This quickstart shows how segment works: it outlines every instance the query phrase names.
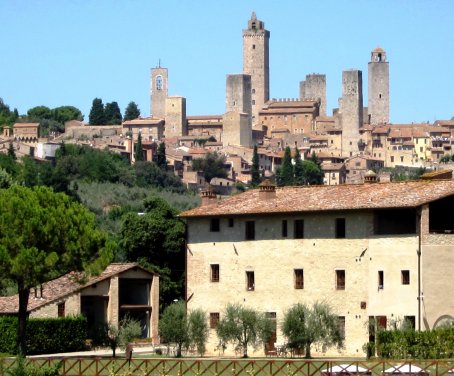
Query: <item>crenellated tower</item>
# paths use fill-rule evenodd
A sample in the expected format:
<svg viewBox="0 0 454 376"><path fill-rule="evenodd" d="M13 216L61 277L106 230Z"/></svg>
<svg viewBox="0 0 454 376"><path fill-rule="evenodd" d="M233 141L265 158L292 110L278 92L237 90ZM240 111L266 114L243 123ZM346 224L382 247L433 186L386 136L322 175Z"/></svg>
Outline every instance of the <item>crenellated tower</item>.
<svg viewBox="0 0 454 376"><path fill-rule="evenodd" d="M253 12L251 18L248 22L248 28L243 30L243 73L251 76L252 125L258 123L258 113L269 99L269 44L270 32L264 28L264 22L257 19L255 12Z"/></svg>

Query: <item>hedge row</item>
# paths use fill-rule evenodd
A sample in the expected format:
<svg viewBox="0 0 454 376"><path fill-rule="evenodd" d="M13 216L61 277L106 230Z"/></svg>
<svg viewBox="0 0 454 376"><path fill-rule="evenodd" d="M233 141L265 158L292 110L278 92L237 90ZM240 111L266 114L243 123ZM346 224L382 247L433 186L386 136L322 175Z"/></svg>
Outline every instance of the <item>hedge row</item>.
<svg viewBox="0 0 454 376"><path fill-rule="evenodd" d="M27 322L27 354L42 354L68 352L84 350L87 337L87 323L85 318L81 316L76 317L37 319L29 319ZM16 354L17 350L17 330L18 322L17 317L0 317L0 353Z"/></svg>
<svg viewBox="0 0 454 376"><path fill-rule="evenodd" d="M454 358L454 328L440 328L432 330L419 332L412 330L385 330L377 332L377 355L383 358L402 359L439 359Z"/></svg>

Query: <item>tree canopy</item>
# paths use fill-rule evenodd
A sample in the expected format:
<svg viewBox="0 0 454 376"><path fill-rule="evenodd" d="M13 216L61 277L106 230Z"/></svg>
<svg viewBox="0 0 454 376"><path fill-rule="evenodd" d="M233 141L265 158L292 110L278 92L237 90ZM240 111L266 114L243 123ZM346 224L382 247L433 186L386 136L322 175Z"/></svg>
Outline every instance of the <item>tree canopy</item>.
<svg viewBox="0 0 454 376"><path fill-rule="evenodd" d="M124 121L132 120L137 119L140 115L140 111L136 103L132 101L132 102L129 103L125 110L124 117Z"/></svg>
<svg viewBox="0 0 454 376"><path fill-rule="evenodd" d="M310 160L302 160L299 150L295 147L295 154L292 164L291 152L290 148L286 147L284 154L282 165L276 170L276 182L278 186L301 185L318 185L323 184L323 173L319 161L314 152Z"/></svg>
<svg viewBox="0 0 454 376"><path fill-rule="evenodd" d="M118 104L116 101L112 101L114 102L106 103L104 110L104 116L105 124L112 125L120 125L122 121L122 115Z"/></svg>
<svg viewBox="0 0 454 376"><path fill-rule="evenodd" d="M329 305L325 303L317 302L311 308L305 304L299 303L291 307L284 315L284 319L282 327L282 332L287 338L289 346L294 349L304 349L306 358L311 358L311 344L318 344L324 352L328 347L336 345L339 348L343 346L343 341L342 334L339 327L338 317L332 311Z"/></svg>
<svg viewBox="0 0 454 376"><path fill-rule="evenodd" d="M243 352L243 357L248 358L248 347L251 346L256 349L262 344L268 341L272 334L273 328L271 320L266 317L264 313L236 304L228 304L223 315L216 328L217 335L224 347L228 343L232 343L235 347L235 349Z"/></svg>
<svg viewBox="0 0 454 376"><path fill-rule="evenodd" d="M206 313L199 309L187 313L184 301L181 300L166 307L160 320L159 325L159 332L162 338L165 343L173 343L177 345L177 350L176 357L181 357L181 351L183 347L188 347L191 345L195 345L199 354L203 356L206 350L205 346L208 338L209 331L206 318Z"/></svg>
<svg viewBox="0 0 454 376"><path fill-rule="evenodd" d="M106 122L104 111L104 105L101 98L95 98L92 103L92 106L89 115L89 124L92 125L104 125Z"/></svg>
<svg viewBox="0 0 454 376"><path fill-rule="evenodd" d="M18 117L17 108L12 111L11 111L9 106L5 103L4 102L2 98L0 98L0 128L4 126L12 126L16 121Z"/></svg>
<svg viewBox="0 0 454 376"><path fill-rule="evenodd" d="M142 141L142 136L140 130L138 134L137 144L135 145L135 149L134 153L135 161L143 161L144 159Z"/></svg>
<svg viewBox="0 0 454 376"><path fill-rule="evenodd" d="M122 225L120 246L123 253L128 261L139 261L144 265L159 272L161 276L161 290L160 299L163 304L168 304L176 298L182 297L181 287L183 282L185 227L183 222L176 216L177 212L164 200L158 197L153 196L144 200L145 212L142 216L135 213L129 213L124 216Z"/></svg>
<svg viewBox="0 0 454 376"><path fill-rule="evenodd" d="M26 354L25 342L27 307L30 289L44 282L70 271L86 270L90 272L101 271L110 261L112 257L112 250L103 233L96 229L95 218L86 208L79 204L71 201L69 197L61 193L54 193L51 189L44 187L29 188L20 186L12 186L11 188L0 190L0 216L2 220L0 224L0 282L12 281L16 284L19 295L19 321L18 344L19 353Z"/></svg>
<svg viewBox="0 0 454 376"><path fill-rule="evenodd" d="M227 178L227 171L225 165L225 156L219 154L215 152L208 152L204 158L197 158L192 161L192 169L195 171L203 171L206 182L210 182L212 178L216 177L223 178Z"/></svg>

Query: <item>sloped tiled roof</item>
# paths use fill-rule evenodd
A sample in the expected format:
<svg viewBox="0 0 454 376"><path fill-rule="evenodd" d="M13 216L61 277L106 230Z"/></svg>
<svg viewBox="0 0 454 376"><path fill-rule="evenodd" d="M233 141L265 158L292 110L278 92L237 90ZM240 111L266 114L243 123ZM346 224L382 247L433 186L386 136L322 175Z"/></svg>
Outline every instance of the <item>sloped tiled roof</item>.
<svg viewBox="0 0 454 376"><path fill-rule="evenodd" d="M32 311L53 301L55 301L74 293L84 288L107 279L113 276L121 273L136 267L146 270L135 263L111 263L100 275L91 277L86 281L81 280L83 274L72 272L64 275L60 277L42 284L42 298L35 298L33 292L31 290L28 305L28 312ZM18 295L6 297L0 297L0 314L10 313L17 313L18 309Z"/></svg>
<svg viewBox="0 0 454 376"><path fill-rule="evenodd" d="M439 199L454 194L454 180L433 180L431 181L412 181L393 183L384 183L349 185L323 186L308 186L276 188L276 197L268 200L260 198L258 189L250 190L241 194L218 201L218 203L189 210L180 214L182 218L217 216L263 215L282 213L329 211L375 209L394 208L413 208Z"/></svg>

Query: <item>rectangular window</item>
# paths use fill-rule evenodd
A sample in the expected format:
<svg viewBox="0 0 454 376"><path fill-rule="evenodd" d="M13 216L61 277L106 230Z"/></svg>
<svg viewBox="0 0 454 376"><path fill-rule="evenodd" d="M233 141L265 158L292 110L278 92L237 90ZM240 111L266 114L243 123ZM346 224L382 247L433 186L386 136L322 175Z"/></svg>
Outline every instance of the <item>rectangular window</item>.
<svg viewBox="0 0 454 376"><path fill-rule="evenodd" d="M391 158L391 162L394 162L394 156L389 157Z"/></svg>
<svg viewBox="0 0 454 376"><path fill-rule="evenodd" d="M338 316L338 326L340 335L342 339L345 339L345 316Z"/></svg>
<svg viewBox="0 0 454 376"><path fill-rule="evenodd" d="M234 227L234 220L233 218L229 218L228 221L228 227Z"/></svg>
<svg viewBox="0 0 454 376"><path fill-rule="evenodd" d="M336 270L336 289L339 290L345 290L345 270Z"/></svg>
<svg viewBox="0 0 454 376"><path fill-rule="evenodd" d="M382 271L378 271L378 288L379 290L384 288L384 272Z"/></svg>
<svg viewBox="0 0 454 376"><path fill-rule="evenodd" d="M404 327L407 329L413 329L413 331L416 327L416 323L415 316L404 316Z"/></svg>
<svg viewBox="0 0 454 376"><path fill-rule="evenodd" d="M255 238L255 221L246 221L245 224L245 239L248 240L254 240Z"/></svg>
<svg viewBox="0 0 454 376"><path fill-rule="evenodd" d="M295 280L295 289L304 289L304 273L303 269L296 269L294 270Z"/></svg>
<svg viewBox="0 0 454 376"><path fill-rule="evenodd" d="M408 270L402 270L401 273L401 277L402 285L409 285L410 283L410 271Z"/></svg>
<svg viewBox="0 0 454 376"><path fill-rule="evenodd" d="M255 280L254 271L247 271L246 274L246 278L247 290L250 291L254 291L255 287Z"/></svg>
<svg viewBox="0 0 454 376"><path fill-rule="evenodd" d="M218 218L212 218L210 221L210 231L213 232L219 232L220 230L220 219Z"/></svg>
<svg viewBox="0 0 454 376"><path fill-rule="evenodd" d="M58 317L60 318L65 317L65 302L58 304L57 308L58 312Z"/></svg>
<svg viewBox="0 0 454 376"><path fill-rule="evenodd" d="M304 238L304 220L300 219L294 221L294 238L296 239L300 239Z"/></svg>
<svg viewBox="0 0 454 376"><path fill-rule="evenodd" d="M211 282L219 282L220 274L219 264L211 264Z"/></svg>
<svg viewBox="0 0 454 376"><path fill-rule="evenodd" d="M288 229L287 220L282 220L282 237L287 237L288 233Z"/></svg>
<svg viewBox="0 0 454 376"><path fill-rule="evenodd" d="M220 319L220 313L218 312L214 312L210 313L210 329L216 329L217 326Z"/></svg>
<svg viewBox="0 0 454 376"><path fill-rule="evenodd" d="M345 218L336 218L335 227L335 234L336 238L345 238L346 236L346 223Z"/></svg>

